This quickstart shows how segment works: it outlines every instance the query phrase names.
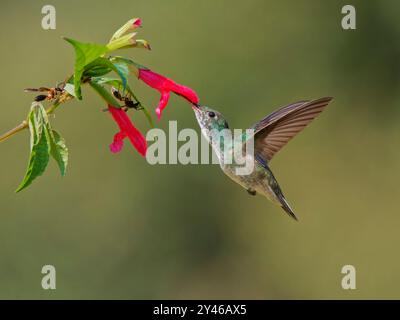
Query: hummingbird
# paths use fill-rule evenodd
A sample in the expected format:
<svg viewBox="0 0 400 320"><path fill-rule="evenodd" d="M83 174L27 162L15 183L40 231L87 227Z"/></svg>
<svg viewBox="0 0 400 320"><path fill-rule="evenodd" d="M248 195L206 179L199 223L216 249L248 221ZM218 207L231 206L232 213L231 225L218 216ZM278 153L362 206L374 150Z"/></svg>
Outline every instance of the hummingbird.
<svg viewBox="0 0 400 320"><path fill-rule="evenodd" d="M285 198L277 181L269 166L269 163L276 153L323 111L333 98L331 97L324 97L319 99L308 101L299 101L282 107L277 110L256 123L251 127L253 134L250 136L245 136L242 140L233 139L226 142L216 137L221 131L226 130L231 131L225 118L221 113L206 106L197 105L193 105L193 109L200 128L203 135L210 144L218 158L220 166L224 173L234 181L246 189L249 194L255 196L257 193L267 198L274 203L279 205L293 219L298 220L294 212ZM243 154L247 139L254 139L254 152L250 155L246 154L254 164L253 169L249 175L237 175L238 162L234 161L226 164L224 160L225 150L240 150ZM230 143L227 147L226 143Z"/></svg>

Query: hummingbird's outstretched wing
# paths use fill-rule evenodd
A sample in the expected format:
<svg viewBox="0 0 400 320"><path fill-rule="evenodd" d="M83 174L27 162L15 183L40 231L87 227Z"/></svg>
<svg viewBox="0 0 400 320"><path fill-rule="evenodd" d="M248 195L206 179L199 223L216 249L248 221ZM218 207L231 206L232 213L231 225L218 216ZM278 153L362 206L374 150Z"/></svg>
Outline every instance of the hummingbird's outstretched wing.
<svg viewBox="0 0 400 320"><path fill-rule="evenodd" d="M254 131L254 152L258 155L265 161L270 161L274 155L276 153L290 140L309 124L312 120L320 114L333 98L331 97L325 97L316 100L308 101L300 101L283 107L269 115L251 127Z"/></svg>

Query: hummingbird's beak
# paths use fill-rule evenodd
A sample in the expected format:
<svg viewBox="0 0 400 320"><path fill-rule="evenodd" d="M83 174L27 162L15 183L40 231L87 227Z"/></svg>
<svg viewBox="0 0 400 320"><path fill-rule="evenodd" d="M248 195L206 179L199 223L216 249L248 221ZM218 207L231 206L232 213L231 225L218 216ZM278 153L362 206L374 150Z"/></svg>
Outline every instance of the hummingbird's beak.
<svg viewBox="0 0 400 320"><path fill-rule="evenodd" d="M195 111L200 109L200 105L195 103L192 103L192 109L195 110Z"/></svg>

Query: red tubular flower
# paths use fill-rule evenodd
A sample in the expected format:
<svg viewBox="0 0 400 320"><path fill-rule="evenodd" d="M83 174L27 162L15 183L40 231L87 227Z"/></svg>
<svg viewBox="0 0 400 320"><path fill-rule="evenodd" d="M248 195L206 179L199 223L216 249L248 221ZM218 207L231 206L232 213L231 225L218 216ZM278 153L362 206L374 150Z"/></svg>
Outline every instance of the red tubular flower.
<svg viewBox="0 0 400 320"><path fill-rule="evenodd" d="M151 87L157 90L161 93L161 98L157 107L156 112L158 119L160 119L163 110L166 106L168 102L170 96L170 92L174 92L174 93L183 97L193 104L198 104L199 99L195 91L190 88L176 83L172 80L154 72L148 69L139 68L138 78L144 82Z"/></svg>
<svg viewBox="0 0 400 320"><path fill-rule="evenodd" d="M141 155L144 156L146 155L147 147L147 143L144 137L139 130L134 127L130 119L124 110L108 105L108 108L113 118L117 124L120 130L114 137L112 144L110 146L110 151L114 153L120 152L123 146L123 140L128 137L132 144Z"/></svg>

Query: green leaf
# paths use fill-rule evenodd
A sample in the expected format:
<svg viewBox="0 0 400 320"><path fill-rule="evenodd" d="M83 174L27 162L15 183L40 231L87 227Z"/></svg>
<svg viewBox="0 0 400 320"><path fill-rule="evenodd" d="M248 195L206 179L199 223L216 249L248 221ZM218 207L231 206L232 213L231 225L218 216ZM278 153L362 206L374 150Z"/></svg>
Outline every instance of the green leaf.
<svg viewBox="0 0 400 320"><path fill-rule="evenodd" d="M38 103L33 103L28 118L28 124L31 136L30 137L30 156L27 170L24 178L16 192L19 192L27 187L39 176L43 174L49 162L50 155L56 160L63 176L65 175L66 168L68 160L68 150L63 139L56 131L52 130L47 113L42 104Z"/></svg>
<svg viewBox="0 0 400 320"><path fill-rule="evenodd" d="M106 84L107 85L114 87L120 91L123 86L121 79L112 78L104 77L96 77L91 79L93 81L100 85ZM137 101L137 99L133 92L129 86L130 85L126 85L125 89L122 90L123 95L124 94L127 93L130 95Z"/></svg>
<svg viewBox="0 0 400 320"><path fill-rule="evenodd" d="M122 87L125 89L126 88L129 74L129 69L127 65L123 63L113 62L112 62L108 59L101 57L100 57L87 66L87 71L84 72L86 76L88 71L89 72L94 69L107 69L110 71L112 70L116 72L121 79L122 83Z"/></svg>
<svg viewBox="0 0 400 320"><path fill-rule="evenodd" d="M112 69L108 67L99 66L95 66L89 69L90 65L86 68L88 69L84 71L84 76L92 78L93 77L100 77L105 75L112 71Z"/></svg>
<svg viewBox="0 0 400 320"><path fill-rule="evenodd" d="M148 68L130 59L124 57L118 56L116 56L111 58L111 62L125 63L128 67L130 66L136 68L136 69L140 69L149 70Z"/></svg>
<svg viewBox="0 0 400 320"><path fill-rule="evenodd" d="M56 161L59 167L62 176L65 176L67 164L68 164L68 149L65 143L65 140L61 137L59 133L54 130L51 130L51 128L48 128L52 131L48 131L52 134L50 134L51 138L51 155Z"/></svg>
<svg viewBox="0 0 400 320"><path fill-rule="evenodd" d="M97 44L87 43L82 43L78 41L67 38L63 38L68 42L74 47L75 51L75 61L74 76L75 96L80 100L82 99L81 90L81 79L86 66L107 52L108 50L107 46Z"/></svg>
<svg viewBox="0 0 400 320"><path fill-rule="evenodd" d="M127 81L129 74L129 69L127 65L123 63L114 62L110 62L113 64L114 68L114 69L118 74L120 77L122 81L124 91L127 86Z"/></svg>
<svg viewBox="0 0 400 320"><path fill-rule="evenodd" d="M30 141L30 157L27 170L23 180L15 192L18 192L24 189L32 183L34 179L43 174L49 161L49 156L51 147L50 144L50 136L46 124L48 120L46 112L44 108L41 104L36 103L32 105L31 110L28 116L28 123L31 136Z"/></svg>
<svg viewBox="0 0 400 320"><path fill-rule="evenodd" d="M117 101L113 96L103 85L99 84L95 81L94 82L93 79L90 82L90 86L104 99L106 103L112 106L117 107L121 107Z"/></svg>

